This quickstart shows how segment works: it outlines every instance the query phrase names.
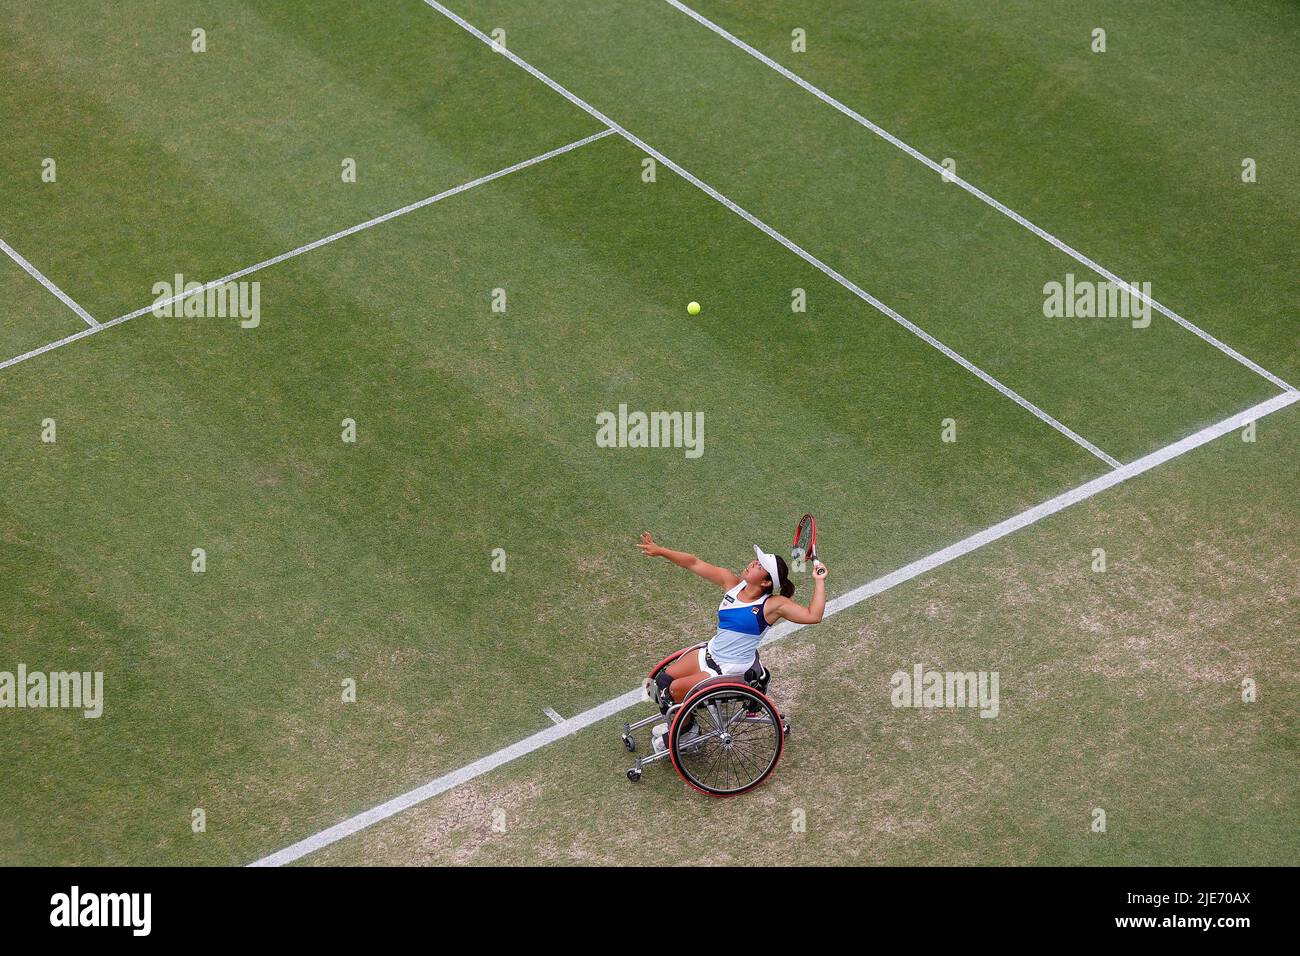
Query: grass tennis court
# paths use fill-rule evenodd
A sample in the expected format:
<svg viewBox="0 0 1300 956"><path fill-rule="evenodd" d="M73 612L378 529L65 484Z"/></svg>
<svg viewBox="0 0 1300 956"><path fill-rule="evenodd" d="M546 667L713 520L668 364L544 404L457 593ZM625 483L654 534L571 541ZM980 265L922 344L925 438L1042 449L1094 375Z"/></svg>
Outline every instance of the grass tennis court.
<svg viewBox="0 0 1300 956"><path fill-rule="evenodd" d="M0 2L0 237L15 254L0 257L0 670L103 672L104 713L0 708L0 862L7 864L248 864L546 728L626 692L667 652L710 636L715 595L689 575L637 555L639 532L728 566L745 563L752 541L779 553L799 512L816 510L833 598L1275 397L1300 380L1295 274L1300 186L1291 157L1300 93L1300 7L1273 1L1252 10L1201 0L1172 11L1107 2L782 2L603 0L420 3L118 2L89 19L77 4ZM1274 404L1244 442L1237 427L1070 509L849 608L772 646L773 695L795 725L784 760L768 785L734 801L708 801L660 766L633 788L611 718L305 857L307 863L663 862L656 834L695 827L702 860L813 863L1289 863L1297 857L1297 409ZM1098 278L1069 248L1137 284L1196 331L1154 311L1146 328L1122 318L1045 318L1045 285ZM1001 672L1001 715L892 708L889 675L915 666ZM620 408L704 414L703 450L598 447L595 416ZM173 278L258 282L259 319L158 317L148 310ZM754 56L767 56L1035 224L1054 245ZM15 255L86 311L89 322L48 291ZM959 362L877 308L878 303L943 344ZM497 51L446 14L503 40Z"/></svg>

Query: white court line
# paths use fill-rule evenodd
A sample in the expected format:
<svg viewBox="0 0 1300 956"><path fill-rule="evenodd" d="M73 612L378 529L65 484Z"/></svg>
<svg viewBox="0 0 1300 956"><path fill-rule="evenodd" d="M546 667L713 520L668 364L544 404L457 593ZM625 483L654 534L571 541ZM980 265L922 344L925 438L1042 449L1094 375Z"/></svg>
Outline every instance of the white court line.
<svg viewBox="0 0 1300 956"><path fill-rule="evenodd" d="M897 323L1065 436L1114 468L1121 465L1116 459L990 375L870 294L794 242L747 211L627 130L600 111L486 35L436 0L423 0L426 4L457 24L578 107L607 126L708 195Z"/></svg>
<svg viewBox="0 0 1300 956"><path fill-rule="evenodd" d="M164 306L184 299L295 257L356 233L558 156L613 134L615 130L607 128L596 133L452 188L335 233L207 283L200 288L172 296L90 328L0 362L0 370L7 368L100 331L144 315Z"/></svg>
<svg viewBox="0 0 1300 956"><path fill-rule="evenodd" d="M664 0L669 4L843 114L932 169L947 180L958 184L969 193L1005 215L1083 265L1147 303L1157 311L1241 364L1284 390L1295 391L1292 386L1215 337L1174 312L1070 246L940 165L911 146L697 12L677 0Z"/></svg>
<svg viewBox="0 0 1300 956"><path fill-rule="evenodd" d="M1286 392L1090 481L827 602L825 618L985 546L1235 430L1300 401L1300 392ZM248 865L253 866L280 866L302 858L507 763L571 735L647 699L639 687L460 768ZM804 627L784 622L771 628L762 645L768 645Z"/></svg>
<svg viewBox="0 0 1300 956"><path fill-rule="evenodd" d="M91 315L36 268L4 240L0 239L0 249L56 297L65 305L73 311L91 328L96 328L100 325Z"/></svg>
<svg viewBox="0 0 1300 956"><path fill-rule="evenodd" d="M544 714L555 724L558 725L563 723L564 719L560 714L550 707L546 705L543 709Z"/></svg>

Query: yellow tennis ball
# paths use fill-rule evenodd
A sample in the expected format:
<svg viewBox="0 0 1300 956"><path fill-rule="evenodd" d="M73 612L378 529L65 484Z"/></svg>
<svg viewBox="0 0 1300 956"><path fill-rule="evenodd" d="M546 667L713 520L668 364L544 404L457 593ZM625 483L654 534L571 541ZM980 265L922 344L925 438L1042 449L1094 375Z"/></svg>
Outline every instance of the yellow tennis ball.
<svg viewBox="0 0 1300 956"><path fill-rule="evenodd" d="M697 302L693 301L688 304L687 309L689 315L694 316L699 314L701 310L701 305Z"/></svg>

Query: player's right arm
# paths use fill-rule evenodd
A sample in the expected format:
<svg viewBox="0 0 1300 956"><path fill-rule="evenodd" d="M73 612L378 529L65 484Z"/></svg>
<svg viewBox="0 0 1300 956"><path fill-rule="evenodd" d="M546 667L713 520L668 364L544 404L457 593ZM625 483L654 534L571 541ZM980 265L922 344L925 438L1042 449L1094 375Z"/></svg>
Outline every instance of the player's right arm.
<svg viewBox="0 0 1300 956"><path fill-rule="evenodd" d="M715 584L726 591L742 581L733 572L707 563L692 554L665 548L655 543L650 532L644 532L638 546L644 555L650 557L663 557L675 564L686 569Z"/></svg>

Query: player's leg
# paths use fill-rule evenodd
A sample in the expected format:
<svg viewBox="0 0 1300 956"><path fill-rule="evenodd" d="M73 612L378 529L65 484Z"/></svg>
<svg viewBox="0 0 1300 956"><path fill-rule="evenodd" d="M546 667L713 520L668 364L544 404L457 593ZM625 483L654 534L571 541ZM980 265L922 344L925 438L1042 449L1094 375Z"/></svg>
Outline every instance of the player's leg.
<svg viewBox="0 0 1300 956"><path fill-rule="evenodd" d="M701 681L715 675L708 670L704 662L705 654L704 649L685 654L666 668L671 681L669 692L674 702L681 703L691 688Z"/></svg>

